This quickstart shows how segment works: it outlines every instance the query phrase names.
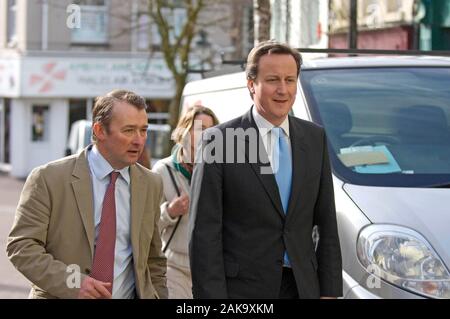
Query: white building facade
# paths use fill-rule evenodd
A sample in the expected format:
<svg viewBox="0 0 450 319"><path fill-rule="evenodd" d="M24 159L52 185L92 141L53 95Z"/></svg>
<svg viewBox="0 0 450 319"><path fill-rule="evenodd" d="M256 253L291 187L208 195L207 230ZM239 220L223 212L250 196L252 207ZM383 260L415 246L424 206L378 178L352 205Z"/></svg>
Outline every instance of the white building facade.
<svg viewBox="0 0 450 319"><path fill-rule="evenodd" d="M174 84L170 73L167 69L162 58L153 58L149 60L145 54L112 54L102 53L102 57L91 53L78 53L72 57L68 53L51 55L40 52L29 52L21 55L0 58L0 70L7 70L0 74L1 117L2 121L2 162L9 160L12 176L25 177L34 167L63 156L65 151L70 122L71 108L76 108L80 104L78 118L90 118L94 99L115 88L128 89L140 94L149 100L170 100L174 93ZM6 121L8 121L9 146L5 140ZM7 156L5 153L7 145L9 149Z"/></svg>
<svg viewBox="0 0 450 319"><path fill-rule="evenodd" d="M148 36L148 28L131 28L139 19L139 10L145 10L145 0L126 1L116 0L1 0L0 5L0 169L8 170L13 177L26 177L34 167L64 156L70 124L79 119L90 119L95 98L114 89L129 89L143 96L154 112L165 112L175 92L175 84L161 54L157 51L150 54L147 50L155 40Z"/></svg>
<svg viewBox="0 0 450 319"><path fill-rule="evenodd" d="M271 0L272 13L271 24L271 37L279 41L286 42L296 48L327 48L328 44L328 17L329 7L328 0Z"/></svg>

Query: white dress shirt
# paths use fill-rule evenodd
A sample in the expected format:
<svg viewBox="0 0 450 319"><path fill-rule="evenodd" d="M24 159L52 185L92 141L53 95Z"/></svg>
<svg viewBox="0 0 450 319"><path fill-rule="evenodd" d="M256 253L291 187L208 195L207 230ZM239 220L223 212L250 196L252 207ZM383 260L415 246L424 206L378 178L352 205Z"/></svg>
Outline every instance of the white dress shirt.
<svg viewBox="0 0 450 319"><path fill-rule="evenodd" d="M114 277L112 297L115 299L129 299L135 297L135 281L132 255L131 236L130 183L129 166L118 171L120 174L116 182L115 187L116 217L116 236L114 266ZM100 153L94 144L87 157L90 169L93 189L95 232L95 244L97 241L101 217L103 201L110 179L109 174L114 170L104 157Z"/></svg>
<svg viewBox="0 0 450 319"><path fill-rule="evenodd" d="M260 134L262 138L263 143L271 164L272 170L274 170L272 158L273 156L273 145L275 145L276 134L272 134L272 130L275 126L258 113L254 105L252 108L252 114ZM285 138L291 154L292 159L292 153L290 141L289 128L289 124L288 115L279 127L283 130L285 134L283 138Z"/></svg>

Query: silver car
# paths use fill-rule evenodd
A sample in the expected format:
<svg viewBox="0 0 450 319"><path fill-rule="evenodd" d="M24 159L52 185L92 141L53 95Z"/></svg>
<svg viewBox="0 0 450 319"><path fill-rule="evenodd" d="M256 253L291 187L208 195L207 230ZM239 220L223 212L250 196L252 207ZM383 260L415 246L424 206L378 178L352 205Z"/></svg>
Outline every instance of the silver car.
<svg viewBox="0 0 450 319"><path fill-rule="evenodd" d="M343 259L344 298L450 298L450 70L450 59L434 57L350 57L346 58L329 58L305 61L301 71L298 95L293 108L293 115L323 125L327 132L332 165L338 223ZM241 107L251 104L244 73L240 73L189 83L184 90L183 106L197 101L212 108L223 122L247 111ZM320 228L315 236L320 241Z"/></svg>

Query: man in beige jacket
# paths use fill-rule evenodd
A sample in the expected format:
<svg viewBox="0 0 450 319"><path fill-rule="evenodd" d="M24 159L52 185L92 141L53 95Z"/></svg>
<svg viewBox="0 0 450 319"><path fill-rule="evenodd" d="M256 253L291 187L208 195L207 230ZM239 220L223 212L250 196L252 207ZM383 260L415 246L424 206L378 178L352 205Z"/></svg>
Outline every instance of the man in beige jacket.
<svg viewBox="0 0 450 319"><path fill-rule="evenodd" d="M30 298L166 298L166 260L161 251L161 242L158 230L162 185L161 178L136 163L145 145L147 126L147 117L143 98L131 92L118 90L97 99L93 111L93 144L79 154L64 158L34 169L26 181L16 213L15 221L8 239L7 248L8 257L17 269L33 283Z"/></svg>

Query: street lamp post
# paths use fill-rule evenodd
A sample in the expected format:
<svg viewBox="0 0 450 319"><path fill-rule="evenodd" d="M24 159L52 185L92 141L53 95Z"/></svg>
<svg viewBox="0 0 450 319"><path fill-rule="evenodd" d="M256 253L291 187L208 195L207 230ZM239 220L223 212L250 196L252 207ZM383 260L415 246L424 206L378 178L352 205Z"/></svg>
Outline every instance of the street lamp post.
<svg viewBox="0 0 450 319"><path fill-rule="evenodd" d="M350 10L349 37L349 48L352 49L357 49L357 27L358 29L357 22L357 0L350 0Z"/></svg>

